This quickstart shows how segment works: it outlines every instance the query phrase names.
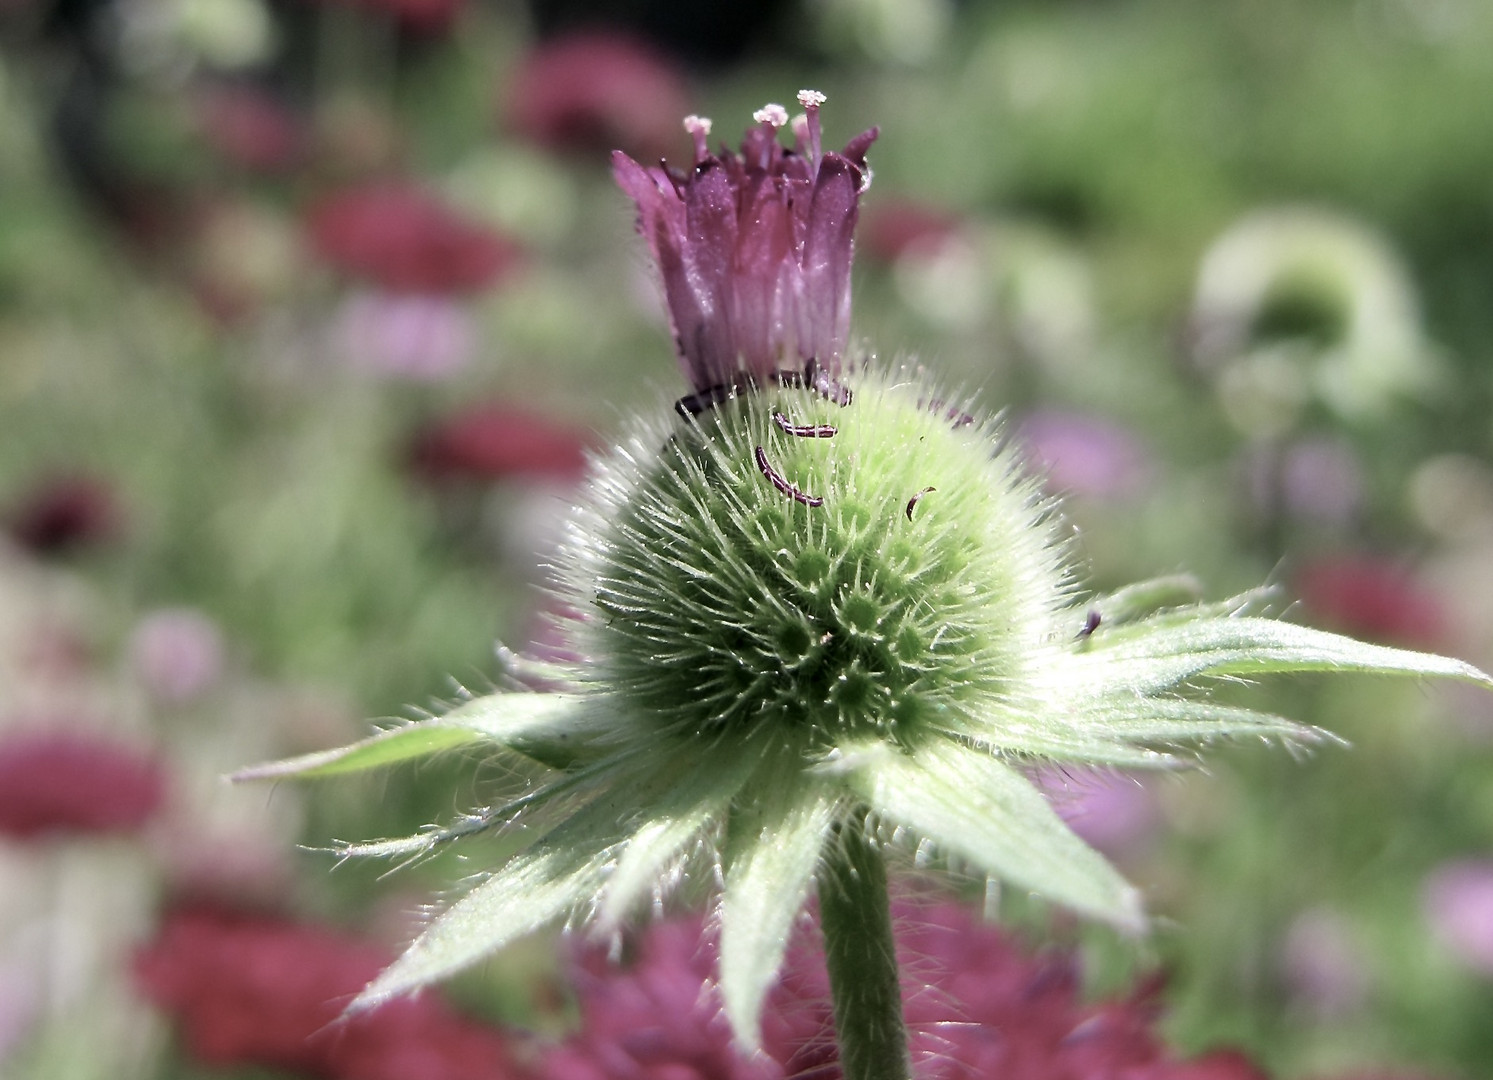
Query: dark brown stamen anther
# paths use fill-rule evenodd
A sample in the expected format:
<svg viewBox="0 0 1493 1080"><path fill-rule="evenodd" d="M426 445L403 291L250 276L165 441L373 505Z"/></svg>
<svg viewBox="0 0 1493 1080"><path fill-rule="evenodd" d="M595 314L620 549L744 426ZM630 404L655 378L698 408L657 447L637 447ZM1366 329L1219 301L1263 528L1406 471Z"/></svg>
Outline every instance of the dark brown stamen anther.
<svg viewBox="0 0 1493 1080"><path fill-rule="evenodd" d="M697 417L716 406L737 396L744 388L738 383L725 383L712 386L677 400L674 407L676 412L683 418Z"/></svg>
<svg viewBox="0 0 1493 1080"><path fill-rule="evenodd" d="M755 447L755 459L759 469L778 491L810 507L822 506L823 498L806 494L797 488L777 472L768 461L763 446L759 445Z"/></svg>
<svg viewBox="0 0 1493 1080"><path fill-rule="evenodd" d="M1101 615L1098 609L1094 608L1089 610L1086 616L1085 623L1077 636L1081 639L1085 639L1089 637L1099 628L1101 621Z"/></svg>
<svg viewBox="0 0 1493 1080"><path fill-rule="evenodd" d="M915 509L918 503L926 494L936 491L936 487L928 486L918 492L911 497L906 505L905 511L908 520L912 522Z"/></svg>
<svg viewBox="0 0 1493 1080"><path fill-rule="evenodd" d="M802 438L833 438L837 433L837 428L832 425L796 425L790 422L784 414L779 411L774 411L773 419L780 429L791 435Z"/></svg>

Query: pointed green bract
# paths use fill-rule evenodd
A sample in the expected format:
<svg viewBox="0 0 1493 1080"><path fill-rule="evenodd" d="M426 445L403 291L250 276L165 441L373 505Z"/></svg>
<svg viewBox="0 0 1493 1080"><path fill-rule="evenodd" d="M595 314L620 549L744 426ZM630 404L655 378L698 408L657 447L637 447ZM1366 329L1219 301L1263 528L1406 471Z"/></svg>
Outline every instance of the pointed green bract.
<svg viewBox="0 0 1493 1080"><path fill-rule="evenodd" d="M406 951L359 994L350 1007L350 1012L373 1008L397 996L454 974L560 917L595 894L610 857L605 845L596 843L588 844L555 844L538 851L521 853L437 917Z"/></svg>
<svg viewBox="0 0 1493 1080"><path fill-rule="evenodd" d="M1204 700L1153 698L1130 703L1119 702L1096 708L1090 718L1094 727L1116 738L1132 743L1204 743L1215 740L1247 736L1274 738L1300 743L1317 742L1332 736L1320 729L1304 725L1276 715Z"/></svg>
<svg viewBox="0 0 1493 1080"><path fill-rule="evenodd" d="M1326 671L1455 678L1493 686L1493 678L1464 662L1442 656L1370 644L1325 631L1253 616L1185 620L1170 618L1159 628L1143 622L1117 630L1113 636L1074 656L1070 667L1050 673L1060 679L1067 675L1073 686L1094 696L1126 690L1138 694L1157 694L1200 676L1253 675L1284 672Z"/></svg>
<svg viewBox="0 0 1493 1080"><path fill-rule="evenodd" d="M849 785L882 815L991 874L1087 915L1135 932L1144 927L1139 895L1104 859L1071 831L1031 782L994 757L939 740L906 754L888 747L875 748L848 777Z"/></svg>
<svg viewBox="0 0 1493 1080"><path fill-rule="evenodd" d="M738 1042L752 1052L759 1048L761 1004L778 971L794 924L802 908L838 809L835 797L820 783L805 777L778 777L769 781L777 790L761 793L748 807L738 808L728 820L724 893L721 904L720 987L728 1019Z"/></svg>
<svg viewBox="0 0 1493 1080"><path fill-rule="evenodd" d="M566 754L568 745L579 741L575 728L584 700L576 695L528 693L505 693L476 698L437 718L414 723L387 731L346 746L246 768L230 776L235 781L319 778L374 769L473 744L513 748L543 762Z"/></svg>
<svg viewBox="0 0 1493 1080"><path fill-rule="evenodd" d="M614 928L637 902L653 888L664 872L711 823L720 821L756 766L755 755L745 752L727 758L724 762L707 761L687 771L683 783L663 793L650 819L633 833L607 880L600 911L600 928L606 930Z"/></svg>
<svg viewBox="0 0 1493 1080"><path fill-rule="evenodd" d="M1085 610L1096 612L1105 630L1133 622L1164 609L1195 605L1202 595L1202 585L1191 575L1180 574L1166 576L1135 583L1094 599Z"/></svg>

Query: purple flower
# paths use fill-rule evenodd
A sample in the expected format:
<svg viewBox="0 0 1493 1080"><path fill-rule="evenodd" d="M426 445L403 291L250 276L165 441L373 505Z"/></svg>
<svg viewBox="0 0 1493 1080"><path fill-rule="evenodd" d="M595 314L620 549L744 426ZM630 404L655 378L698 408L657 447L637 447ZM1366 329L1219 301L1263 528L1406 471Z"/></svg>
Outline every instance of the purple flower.
<svg viewBox="0 0 1493 1080"><path fill-rule="evenodd" d="M806 113L792 122L796 148L787 151L777 140L777 129L790 122L785 108L770 104L754 114L759 124L745 133L740 153L708 151L709 120L692 116L684 121L695 142L695 165L687 175L664 167L646 168L619 151L613 154L615 180L638 205L640 228L660 268L676 346L685 374L696 391L767 379L780 369L809 365L833 378L848 340L853 236L860 196L871 179L864 155L878 133L874 127L852 139L842 153L822 152L818 110L824 95L804 90L797 96Z"/></svg>
<svg viewBox="0 0 1493 1080"><path fill-rule="evenodd" d="M1138 775L1094 768L1065 767L1040 771L1035 777L1040 788L1052 799L1059 814L1078 835L1103 852L1113 855L1138 845L1155 833L1159 823L1159 811L1154 793Z"/></svg>
<svg viewBox="0 0 1493 1080"><path fill-rule="evenodd" d="M132 632L130 642L131 660L145 686L157 699L173 704L189 702L210 690L222 676L225 664L223 635L215 622L204 613L188 608L159 609L143 617Z"/></svg>
<svg viewBox="0 0 1493 1080"><path fill-rule="evenodd" d="M916 1074L922 1080L975 1080L995 1076L1018 1080L1265 1080L1264 1074L1238 1053L1220 1050L1189 1060L1179 1060L1156 1032L1161 980L1148 979L1127 995L1096 1003L1084 1000L1077 958L1056 949L1032 954L1016 940L959 905L942 903L919 908L899 904L899 951ZM628 944L629 966L619 969L597 947L579 953L575 976L583 1024L574 1039L544 1055L540 1073L545 1080L836 1080L841 1076L832 1042L829 987L810 935L800 938L764 1013L763 1053L746 1059L733 1046L712 984L713 948L697 920L655 924Z"/></svg>
<svg viewBox="0 0 1493 1080"><path fill-rule="evenodd" d="M1057 410L1044 410L1029 414L1017 427L1017 439L1045 473L1049 489L1098 498L1124 499L1138 495L1148 483L1151 468L1146 451L1134 434L1119 424L1104 418Z"/></svg>
<svg viewBox="0 0 1493 1080"><path fill-rule="evenodd" d="M1468 969L1493 978L1493 859L1470 859L1446 863L1432 873L1425 883L1422 895L1423 909L1436 937L1448 947Z"/></svg>
<svg viewBox="0 0 1493 1080"><path fill-rule="evenodd" d="M1282 942L1280 959L1283 976L1292 995L1304 1008L1321 1017L1342 1016L1360 1008L1369 990L1371 977L1361 945L1356 939L1351 926L1343 916L1328 908L1315 908L1301 913L1291 923Z"/></svg>

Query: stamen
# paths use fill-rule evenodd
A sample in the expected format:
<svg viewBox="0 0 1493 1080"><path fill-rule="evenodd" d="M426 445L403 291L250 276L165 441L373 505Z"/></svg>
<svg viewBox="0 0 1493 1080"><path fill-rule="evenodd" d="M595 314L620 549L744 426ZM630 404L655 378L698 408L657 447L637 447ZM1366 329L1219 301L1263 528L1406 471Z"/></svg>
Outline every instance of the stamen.
<svg viewBox="0 0 1493 1080"><path fill-rule="evenodd" d="M683 123L686 130L693 138L695 151L695 163L699 165L709 154L707 140L712 128L712 121L708 118L691 114L684 119Z"/></svg>
<svg viewBox="0 0 1493 1080"><path fill-rule="evenodd" d="M1078 635L1079 639L1085 639L1091 636L1099 627L1101 623L1101 614L1097 608L1092 608L1087 613L1084 626L1080 631Z"/></svg>
<svg viewBox="0 0 1493 1080"><path fill-rule="evenodd" d="M753 119L758 123L776 129L783 127L789 120L789 115L784 107L775 103L770 103L753 113Z"/></svg>
<svg viewBox="0 0 1493 1080"><path fill-rule="evenodd" d="M737 396L741 391L741 386L734 382L714 385L689 395L684 396L677 400L674 407L679 416L686 419L696 417L720 404Z"/></svg>
<svg viewBox="0 0 1493 1080"><path fill-rule="evenodd" d="M778 491L810 507L817 507L823 505L824 499L804 493L779 474L768 461L763 446L757 445L754 452L756 462L760 471Z"/></svg>
<svg viewBox="0 0 1493 1080"><path fill-rule="evenodd" d="M801 113L793 116L790 125L794 137L795 147L795 152L801 156L807 156L809 131L807 115Z"/></svg>
<svg viewBox="0 0 1493 1080"><path fill-rule="evenodd" d="M905 509L907 520L912 521L915 509L920 500L927 494L936 491L936 487L928 486L914 494L908 502Z"/></svg>
<svg viewBox="0 0 1493 1080"><path fill-rule="evenodd" d="M823 397L834 402L841 407L847 407L853 400L852 390L835 379L829 370L821 370L817 358L812 357L805 363L804 374L804 381Z"/></svg>
<svg viewBox="0 0 1493 1080"><path fill-rule="evenodd" d="M782 412L774 410L773 419L780 429L793 436L804 438L833 438L837 433L837 428L832 425L796 425L790 422Z"/></svg>
<svg viewBox="0 0 1493 1080"><path fill-rule="evenodd" d="M805 89L798 92L797 99L805 111L805 122L808 148L812 165L816 173L821 159L822 144L821 131L818 114L819 107L826 101L826 95L817 91Z"/></svg>

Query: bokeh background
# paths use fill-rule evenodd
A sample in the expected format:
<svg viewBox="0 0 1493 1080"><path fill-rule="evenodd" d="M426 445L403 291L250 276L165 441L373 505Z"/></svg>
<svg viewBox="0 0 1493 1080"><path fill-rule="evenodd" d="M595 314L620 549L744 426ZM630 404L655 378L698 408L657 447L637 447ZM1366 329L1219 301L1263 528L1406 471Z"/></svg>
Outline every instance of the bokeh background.
<svg viewBox="0 0 1493 1080"><path fill-rule="evenodd" d="M704 113L730 139L762 104L820 88L830 143L880 123L857 248L855 335L871 353L917 360L1006 419L1065 502L1094 589L1187 569L1214 598L1272 582L1288 618L1493 665L1493 10L1484 0L785 0L749 5L613 0L0 0L0 1076L23 1078L389 1076L729 1077L731 1063L671 1072L599 1061L607 969L548 936L492 961L404 1025L385 1022L367 1061L304 1049L293 1002L344 996L411 932L415 911L478 867L450 857L388 873L296 847L403 833L481 803L482 763L450 760L374 780L243 790L220 779L241 764L335 744L502 679L494 642L544 654L543 565L586 464L635 410L665 408L681 391L661 307L627 202L610 182L608 150L685 160L684 113ZM1048 786L1066 815L1143 887L1159 925L1148 943L1120 942L1003 898L1023 948L1075 955L1089 1001L1141 1001L1160 1054L1215 1062L1207 1077L1493 1076L1493 696L1472 689L1311 678L1256 689L1278 709L1344 737L1305 756L1251 744L1215 748L1204 769L1170 776L1053 775ZM475 1046L460 1067L413 1050ZM231 986L208 1021L190 1009ZM1019 1076L1120 1076L1052 1068Z"/></svg>

